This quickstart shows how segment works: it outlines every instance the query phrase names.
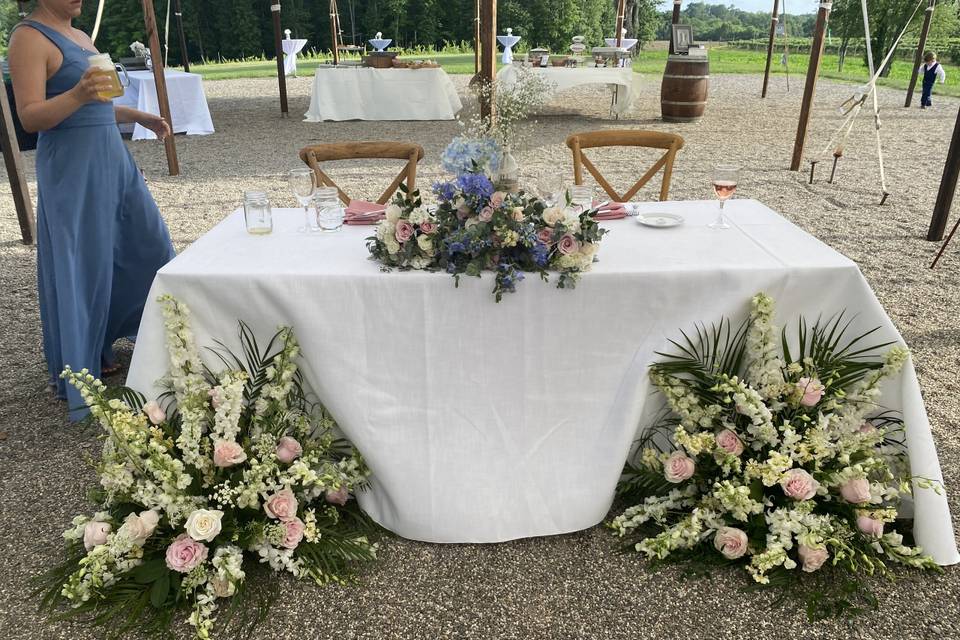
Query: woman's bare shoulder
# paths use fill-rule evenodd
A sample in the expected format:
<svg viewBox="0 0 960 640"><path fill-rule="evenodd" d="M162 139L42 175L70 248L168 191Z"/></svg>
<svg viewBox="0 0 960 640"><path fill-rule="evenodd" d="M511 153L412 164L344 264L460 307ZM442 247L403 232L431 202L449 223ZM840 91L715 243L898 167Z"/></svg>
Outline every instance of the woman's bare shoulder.
<svg viewBox="0 0 960 640"><path fill-rule="evenodd" d="M52 44L46 36L28 23L21 23L15 27L10 37L9 44L9 49L12 56L16 51L21 49L25 51L36 52L37 50L48 51Z"/></svg>

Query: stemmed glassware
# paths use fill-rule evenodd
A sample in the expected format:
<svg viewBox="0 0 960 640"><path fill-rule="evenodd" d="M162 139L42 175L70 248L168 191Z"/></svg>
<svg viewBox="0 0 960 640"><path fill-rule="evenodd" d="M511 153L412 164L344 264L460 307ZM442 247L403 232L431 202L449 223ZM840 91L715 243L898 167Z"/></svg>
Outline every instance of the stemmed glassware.
<svg viewBox="0 0 960 640"><path fill-rule="evenodd" d="M316 191L316 181L314 173L311 168L303 167L294 169L288 172L288 184L292 192L305 212L304 222L304 226L297 230L303 233L307 233L313 231L316 227L315 221L311 219L309 208Z"/></svg>
<svg viewBox="0 0 960 640"><path fill-rule="evenodd" d="M717 220L707 226L714 229L727 229L731 226L727 221L724 215L724 207L725 201L735 193L739 179L740 167L733 165L727 165L725 164L716 166L713 172L712 182L715 193L719 201L720 208Z"/></svg>

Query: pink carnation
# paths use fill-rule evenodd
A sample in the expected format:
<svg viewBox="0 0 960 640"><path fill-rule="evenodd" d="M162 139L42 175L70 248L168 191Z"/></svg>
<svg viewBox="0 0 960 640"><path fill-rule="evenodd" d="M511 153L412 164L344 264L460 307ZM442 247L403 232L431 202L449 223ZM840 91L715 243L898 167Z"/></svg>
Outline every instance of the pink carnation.
<svg viewBox="0 0 960 640"><path fill-rule="evenodd" d="M208 555L208 548L203 544L194 540L185 533L177 537L168 547L165 555L167 568L182 573L188 573L205 561Z"/></svg>

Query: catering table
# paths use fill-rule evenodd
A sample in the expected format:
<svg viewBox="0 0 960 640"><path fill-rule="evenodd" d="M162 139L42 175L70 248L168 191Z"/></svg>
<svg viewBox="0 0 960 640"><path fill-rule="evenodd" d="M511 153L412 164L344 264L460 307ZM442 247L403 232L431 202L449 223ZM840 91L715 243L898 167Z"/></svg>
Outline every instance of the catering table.
<svg viewBox="0 0 960 640"><path fill-rule="evenodd" d="M297 70L297 54L303 49L307 42L307 39L290 39L289 37L282 40L282 47L284 54L284 72L286 76L296 76Z"/></svg>
<svg viewBox="0 0 960 640"><path fill-rule="evenodd" d="M308 122L355 120L453 120L463 105L452 81L442 68L405 69L382 69L352 66L320 67L316 69L310 106L304 118Z"/></svg>
<svg viewBox="0 0 960 640"><path fill-rule="evenodd" d="M531 276L498 305L491 296L492 276L461 279L459 288L444 274L412 271L385 273L368 258L364 240L373 227L346 227L338 234L314 236L295 232L303 218L300 210L274 210L274 234L254 237L245 233L241 212L235 212L159 271L145 310L127 383L150 396L168 367L158 295L171 293L190 306L192 327L201 347L222 340L235 349L238 318L266 339L281 323L293 326L303 351L303 377L364 456L373 472L371 489L359 496L360 504L377 522L404 537L433 542L492 542L577 531L600 523L608 512L622 467L640 426L648 425L661 404L652 393L646 370L673 337L701 322L745 318L751 296L762 290L776 298L780 321L831 314L846 308L856 313L851 331L880 326L876 341L901 339L855 264L754 200L732 200L726 206L734 228L722 232L706 227L716 217L716 202L669 202L645 204L644 209L680 213L687 223L674 229L650 229L630 218L602 223L612 231L604 238L598 261L574 290L560 290ZM904 411L912 470L917 477L942 478L915 371L909 362L900 377L888 383L884 403ZM959 561L946 496L918 489L914 507L916 540L940 563Z"/></svg>
<svg viewBox="0 0 960 640"><path fill-rule="evenodd" d="M165 76L172 121L171 125L174 133L185 133L189 135L206 135L214 133L214 129L202 82L202 75L165 68ZM124 95L114 99L114 105L130 107L156 115L160 113L153 71L129 71L130 84L125 90ZM155 139L155 133L139 125L120 126L126 132L132 131L134 140Z"/></svg>
<svg viewBox="0 0 960 640"><path fill-rule="evenodd" d="M525 69L545 79L551 87L551 96L576 86L595 84L609 85L613 91L612 113L619 115L625 113L631 106L636 96L636 86L639 76L629 67L592 68L588 67L569 68L563 67L530 67ZM519 73L517 66L503 66L497 76L505 90L509 90L516 83Z"/></svg>

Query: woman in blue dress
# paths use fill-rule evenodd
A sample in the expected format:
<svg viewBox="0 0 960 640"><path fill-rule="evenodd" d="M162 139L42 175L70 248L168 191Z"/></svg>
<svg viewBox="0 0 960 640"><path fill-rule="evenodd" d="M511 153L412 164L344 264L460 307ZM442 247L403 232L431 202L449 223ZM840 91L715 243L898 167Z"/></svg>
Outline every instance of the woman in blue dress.
<svg viewBox="0 0 960 640"><path fill-rule="evenodd" d="M85 368L98 377L116 367L112 345L117 338L136 335L145 301L157 270L175 256L166 225L117 127L117 122L137 122L162 138L170 134L169 124L157 116L113 105L110 99L98 96L98 92L109 93L110 79L90 71L88 58L98 53L88 35L72 27L72 20L80 14L83 0L37 0L36 10L16 28L10 40L9 61L19 115L25 130L39 132L36 165L38 188L37 253L39 301L45 354L51 383L59 397L67 399L72 419L86 415L76 389L67 388L59 376L64 367Z"/></svg>

